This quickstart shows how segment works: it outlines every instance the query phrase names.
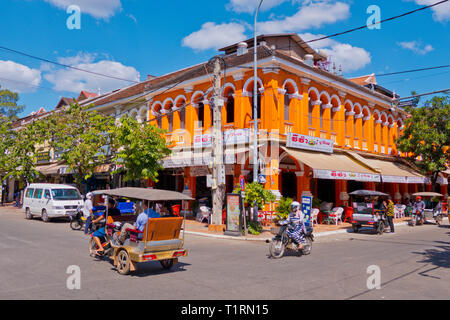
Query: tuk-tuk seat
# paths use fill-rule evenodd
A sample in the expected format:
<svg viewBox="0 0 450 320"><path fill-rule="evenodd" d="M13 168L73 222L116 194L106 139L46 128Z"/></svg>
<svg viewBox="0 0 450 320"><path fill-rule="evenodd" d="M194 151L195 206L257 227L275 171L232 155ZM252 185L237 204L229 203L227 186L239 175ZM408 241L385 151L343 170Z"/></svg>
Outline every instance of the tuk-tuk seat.
<svg viewBox="0 0 450 320"><path fill-rule="evenodd" d="M148 242L153 241L157 241L178 239L181 230L183 219L182 217L173 217L169 218L149 218L145 230L145 236L144 241Z"/></svg>
<svg viewBox="0 0 450 320"><path fill-rule="evenodd" d="M107 218L107 224L112 224L115 222L132 222L134 223L136 221L137 217L136 215L130 215L129 214L125 215L109 216Z"/></svg>

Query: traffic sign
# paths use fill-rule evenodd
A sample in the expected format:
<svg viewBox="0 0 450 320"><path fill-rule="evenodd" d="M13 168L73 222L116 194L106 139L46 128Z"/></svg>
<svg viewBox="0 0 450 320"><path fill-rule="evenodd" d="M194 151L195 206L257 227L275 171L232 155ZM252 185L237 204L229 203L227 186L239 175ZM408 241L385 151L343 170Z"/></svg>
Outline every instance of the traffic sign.
<svg viewBox="0 0 450 320"><path fill-rule="evenodd" d="M245 177L242 175L241 174L239 178L239 182L241 190L242 191L244 191L245 187Z"/></svg>

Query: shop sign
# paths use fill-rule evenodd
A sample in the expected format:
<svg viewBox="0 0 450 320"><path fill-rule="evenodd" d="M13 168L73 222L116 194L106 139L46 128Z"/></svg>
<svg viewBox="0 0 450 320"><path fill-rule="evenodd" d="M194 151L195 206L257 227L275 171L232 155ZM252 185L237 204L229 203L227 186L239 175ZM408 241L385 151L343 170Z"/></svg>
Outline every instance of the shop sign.
<svg viewBox="0 0 450 320"><path fill-rule="evenodd" d="M317 151L331 153L333 153L333 147L334 141L332 140L324 139L315 137L307 136L295 133L287 133L287 147Z"/></svg>
<svg viewBox="0 0 450 320"><path fill-rule="evenodd" d="M351 180L367 182L380 182L380 175L376 174L364 173L360 173L340 171L326 170L320 170L314 169L314 178L322 179L343 180Z"/></svg>
<svg viewBox="0 0 450 320"><path fill-rule="evenodd" d="M424 184L429 184L431 182L430 179L429 179L425 177L407 177L407 183L411 183Z"/></svg>
<svg viewBox="0 0 450 320"><path fill-rule="evenodd" d="M209 173L208 167L206 166L200 166L198 167L191 167L190 170L190 176L193 177L207 176Z"/></svg>
<svg viewBox="0 0 450 320"><path fill-rule="evenodd" d="M50 160L50 152L48 151L46 152L41 152L36 155L36 159L37 163L42 163L49 162Z"/></svg>
<svg viewBox="0 0 450 320"><path fill-rule="evenodd" d="M229 232L235 232L240 233L241 227L241 215L240 198L240 194L226 194L226 230Z"/></svg>
<svg viewBox="0 0 450 320"><path fill-rule="evenodd" d="M230 129L232 130L227 130L223 132L223 141L224 145L228 145L245 144L249 142L250 138L250 129ZM200 148L211 147L213 143L213 134L204 134L200 135L194 135L193 144L195 148Z"/></svg>
<svg viewBox="0 0 450 320"><path fill-rule="evenodd" d="M382 180L383 182L392 183L408 183L407 178L406 176L388 176L382 175Z"/></svg>
<svg viewBox="0 0 450 320"><path fill-rule="evenodd" d="M303 212L304 216L305 226L308 227L310 226L311 211L312 203L312 197L310 196L302 196L301 201L301 211Z"/></svg>

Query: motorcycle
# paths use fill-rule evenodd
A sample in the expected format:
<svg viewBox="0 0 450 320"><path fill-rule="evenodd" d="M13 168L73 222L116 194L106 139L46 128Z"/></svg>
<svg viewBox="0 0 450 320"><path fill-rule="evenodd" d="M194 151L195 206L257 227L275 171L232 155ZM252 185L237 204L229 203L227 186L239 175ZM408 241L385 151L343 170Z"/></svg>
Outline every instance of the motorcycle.
<svg viewBox="0 0 450 320"><path fill-rule="evenodd" d="M81 207L77 207L77 210L75 214L69 216L70 220L70 226L72 230L82 230L84 225L85 225L87 220L84 216L82 212Z"/></svg>
<svg viewBox="0 0 450 320"><path fill-rule="evenodd" d="M424 222L423 213L422 213L418 210L414 211L413 209L412 213L412 217L411 224L413 226L418 225L422 225Z"/></svg>
<svg viewBox="0 0 450 320"><path fill-rule="evenodd" d="M277 259L283 257L286 250L289 250L297 252L301 251L303 255L310 255L312 247L312 243L314 240L313 231L312 227L308 227L304 236L305 238L305 242L302 249L290 238L286 232L289 224L287 220L282 220L278 223L281 227L277 235L271 240L267 240L266 242L270 243L269 250L270 256Z"/></svg>
<svg viewBox="0 0 450 320"><path fill-rule="evenodd" d="M112 245L118 242L118 237L115 236L121 229L122 224L119 222L115 222L112 231L112 239L107 235L100 237L101 244L104 250L101 256L104 257L110 257L114 253L114 249ZM94 239L94 232L99 229L106 226L102 223L98 223L94 225L92 233L90 235L89 246L89 250L90 256L98 256L95 251L99 249Z"/></svg>

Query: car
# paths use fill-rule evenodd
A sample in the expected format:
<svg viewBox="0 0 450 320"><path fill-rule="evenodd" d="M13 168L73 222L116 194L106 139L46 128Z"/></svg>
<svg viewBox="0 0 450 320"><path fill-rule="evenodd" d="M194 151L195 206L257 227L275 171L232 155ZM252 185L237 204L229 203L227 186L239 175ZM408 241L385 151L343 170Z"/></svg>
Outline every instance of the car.
<svg viewBox="0 0 450 320"><path fill-rule="evenodd" d="M54 218L68 217L76 213L78 207L82 206L84 202L78 189L72 186L61 184L34 183L27 186L24 193L23 208L26 219L31 219L35 216L41 217L42 221L47 222Z"/></svg>

